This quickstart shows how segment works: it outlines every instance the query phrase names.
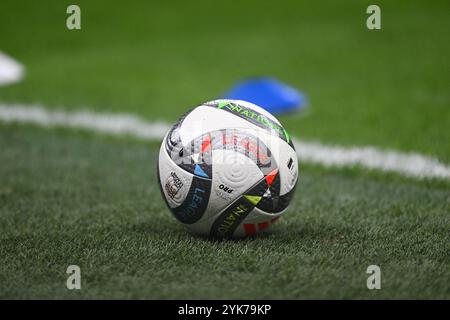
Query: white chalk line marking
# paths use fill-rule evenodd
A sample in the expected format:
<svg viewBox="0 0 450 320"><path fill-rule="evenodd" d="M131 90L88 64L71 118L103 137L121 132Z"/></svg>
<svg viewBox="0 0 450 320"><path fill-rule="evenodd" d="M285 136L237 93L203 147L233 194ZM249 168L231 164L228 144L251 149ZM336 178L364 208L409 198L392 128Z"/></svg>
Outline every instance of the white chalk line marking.
<svg viewBox="0 0 450 320"><path fill-rule="evenodd" d="M450 179L450 167L440 162L435 158L417 153L404 153L391 150L381 150L374 147L347 147L326 145L319 143L303 141L293 138L300 161L322 165L326 167L348 167L359 166L364 168L386 172L394 172L408 177ZM41 106L33 106L0 104L0 120L7 123L27 123L47 127L64 127L82 129L116 135L128 135L147 140L161 140L170 128L169 124L162 122L148 122L133 115L126 114L96 113L88 111L57 111L49 110Z"/></svg>
<svg viewBox="0 0 450 320"><path fill-rule="evenodd" d="M372 146L358 147L351 147L333 146L310 142L299 142L296 138L294 141L299 159L310 163L316 163L326 167L348 167L359 166L368 169L386 172L394 172L408 177L419 178L429 178L450 179L450 166L444 164L435 158L414 152L406 153L390 150L381 150Z"/></svg>
<svg viewBox="0 0 450 320"><path fill-rule="evenodd" d="M24 75L24 67L19 63L10 57L0 51L0 86L14 83L18 82L22 80Z"/></svg>

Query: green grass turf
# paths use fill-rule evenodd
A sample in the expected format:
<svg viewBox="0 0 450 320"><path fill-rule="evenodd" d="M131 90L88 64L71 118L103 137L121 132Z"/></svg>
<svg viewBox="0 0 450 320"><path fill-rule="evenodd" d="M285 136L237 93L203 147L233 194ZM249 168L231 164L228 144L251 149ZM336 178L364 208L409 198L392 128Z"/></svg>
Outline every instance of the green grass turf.
<svg viewBox="0 0 450 320"><path fill-rule="evenodd" d="M288 213L270 230L253 240L221 242L215 243L189 235L171 216L160 197L155 175L155 168L158 146L138 141L80 134L72 131L40 129L5 125L0 128L0 176L2 180L0 190L0 298L333 298L450 298L450 274L448 250L449 188L427 185L410 180L401 181L382 176L359 176L307 166L303 169L296 197ZM82 291L70 291L65 288L66 269L69 264L78 264L82 271ZM382 290L366 290L366 267L376 263L382 268Z"/></svg>
<svg viewBox="0 0 450 320"><path fill-rule="evenodd" d="M43 103L50 106L73 108L83 107L137 113L151 119L173 120L189 107L219 96L235 81L247 76L272 75L304 90L310 97L311 107L304 117L282 117L288 129L299 137L348 145L372 145L409 151L418 151L437 156L445 162L450 162L449 97L450 69L448 31L450 27L450 5L448 1L376 1L382 7L382 31L369 31L366 27L366 9L370 1L258 1L159 1L77 1L82 10L82 31L69 31L65 28L66 6L74 2L57 0L35 1L3 0L0 12L0 48L22 61L27 66L27 78L22 84L0 89L0 101Z"/></svg>
<svg viewBox="0 0 450 320"><path fill-rule="evenodd" d="M64 130L48 130L0 124L0 298L450 298L449 237L449 182L419 181L357 169L334 170L303 164L297 196L288 213L273 229L252 241L213 243L190 236L170 215L159 194L154 174L158 146L126 138L114 138ZM235 81L247 76L273 75L307 92L312 104L304 114L280 117L290 133L301 138L346 145L370 145L429 154L450 163L449 43L450 9L449 1L377 1L382 9L382 31L368 31L365 26L367 1L263 2L255 0L239 2L183 1L76 1L82 8L82 31L68 31L65 27L67 0L29 1L2 0L0 11L0 48L24 63L27 76L22 83L0 88L0 103L41 103L49 107L133 113L149 119L174 120L189 107L219 96ZM365 270L369 264L379 264L382 269L382 291L367 291ZM78 264L82 267L82 291L68 291L65 287L67 265Z"/></svg>

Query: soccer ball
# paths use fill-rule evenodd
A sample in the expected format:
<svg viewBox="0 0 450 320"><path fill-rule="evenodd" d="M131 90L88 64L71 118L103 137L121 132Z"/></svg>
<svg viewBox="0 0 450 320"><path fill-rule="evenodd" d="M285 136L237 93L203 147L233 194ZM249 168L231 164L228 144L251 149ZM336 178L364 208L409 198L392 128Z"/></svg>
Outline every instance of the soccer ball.
<svg viewBox="0 0 450 320"><path fill-rule="evenodd" d="M158 178L163 198L176 219L194 233L218 239L229 238L240 238L253 235L274 223L287 208L295 192L298 176L298 161L294 146L288 134L275 117L263 109L251 103L239 100L214 100L201 105L184 115L170 130L164 138L160 151L158 165Z"/></svg>

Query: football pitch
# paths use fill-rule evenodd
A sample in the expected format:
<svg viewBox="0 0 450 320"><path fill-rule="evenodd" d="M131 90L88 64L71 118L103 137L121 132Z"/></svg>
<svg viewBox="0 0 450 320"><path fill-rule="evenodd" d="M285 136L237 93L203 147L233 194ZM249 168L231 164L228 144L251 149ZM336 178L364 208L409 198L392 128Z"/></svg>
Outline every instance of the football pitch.
<svg viewBox="0 0 450 320"><path fill-rule="evenodd" d="M190 235L171 215L160 194L156 170L160 141L59 126L55 128L18 122L0 122L0 298L127 299L395 299L450 299L450 180L446 178L415 178L360 166L328 167L309 161L300 162L300 179L293 202L281 220L253 239L215 242ZM379 1L382 12L382 30L367 30L365 10L370 3L362 1L270 2L255 1L229 2L138 1L134 2L76 1L82 11L82 30L66 29L67 1L3 1L0 10L0 49L24 65L25 75L21 82L0 87L0 106L41 106L47 110L74 112L81 110L103 114L127 113L152 122L172 123L193 106L219 97L236 81L250 76L271 75L305 91L310 101L307 110L278 117L290 134L300 140L345 148L370 146L380 150L394 150L402 154L415 153L435 159L448 168L450 161L450 42L450 6L448 1ZM82 290L67 290L68 265L79 265L82 273ZM381 290L368 290L366 269L372 264L381 268Z"/></svg>

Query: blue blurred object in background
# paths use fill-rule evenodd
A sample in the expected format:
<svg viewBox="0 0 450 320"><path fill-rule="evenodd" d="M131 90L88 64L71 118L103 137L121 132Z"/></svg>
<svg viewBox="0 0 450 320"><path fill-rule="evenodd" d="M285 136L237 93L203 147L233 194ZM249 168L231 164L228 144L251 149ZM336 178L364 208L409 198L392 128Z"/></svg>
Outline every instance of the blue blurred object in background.
<svg viewBox="0 0 450 320"><path fill-rule="evenodd" d="M225 94L223 98L228 99L232 99L243 100L251 102L264 108L271 113L276 115L288 112L297 111L305 107L307 103L307 100L305 95L296 89L276 79L268 77L263 77L240 81Z"/></svg>

